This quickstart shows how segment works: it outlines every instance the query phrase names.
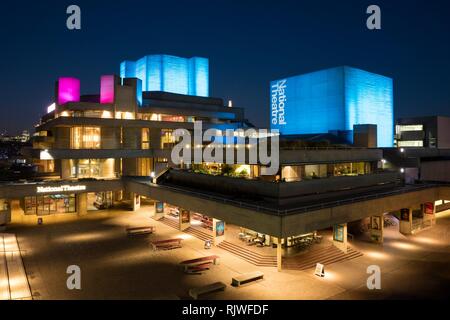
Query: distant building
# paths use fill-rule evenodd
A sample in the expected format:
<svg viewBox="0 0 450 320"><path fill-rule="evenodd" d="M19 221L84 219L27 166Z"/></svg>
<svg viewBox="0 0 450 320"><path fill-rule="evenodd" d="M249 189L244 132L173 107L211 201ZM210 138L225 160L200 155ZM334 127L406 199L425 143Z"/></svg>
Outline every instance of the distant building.
<svg viewBox="0 0 450 320"><path fill-rule="evenodd" d="M123 61L120 66L120 78L137 78L142 80L142 91L161 91L180 94L207 97L209 96L209 63L207 58L197 57L186 58L168 55L148 55L136 61Z"/></svg>
<svg viewBox="0 0 450 320"><path fill-rule="evenodd" d="M271 82L270 93L271 106L270 111L271 128L280 130L282 135L321 134L336 131L347 131L351 142L353 135L354 125L377 125L377 139L378 147L392 147L394 142L393 93L393 80L387 77L354 68L343 66L277 80Z"/></svg>
<svg viewBox="0 0 450 320"><path fill-rule="evenodd" d="M424 147L446 149L450 148L450 117L438 116L431 116L425 117L402 118L398 119L395 131L395 142L397 147Z"/></svg>

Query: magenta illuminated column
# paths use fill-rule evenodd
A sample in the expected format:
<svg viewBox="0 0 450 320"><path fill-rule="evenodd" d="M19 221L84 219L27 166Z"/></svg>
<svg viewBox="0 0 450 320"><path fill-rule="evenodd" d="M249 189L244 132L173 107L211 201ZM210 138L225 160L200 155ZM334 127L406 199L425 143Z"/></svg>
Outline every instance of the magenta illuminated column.
<svg viewBox="0 0 450 320"><path fill-rule="evenodd" d="M76 78L66 77L62 77L58 79L58 104L61 105L67 102L80 102L80 80Z"/></svg>
<svg viewBox="0 0 450 320"><path fill-rule="evenodd" d="M114 101L114 89L115 79L114 75L103 75L102 77L101 75L100 94L100 103L113 103Z"/></svg>

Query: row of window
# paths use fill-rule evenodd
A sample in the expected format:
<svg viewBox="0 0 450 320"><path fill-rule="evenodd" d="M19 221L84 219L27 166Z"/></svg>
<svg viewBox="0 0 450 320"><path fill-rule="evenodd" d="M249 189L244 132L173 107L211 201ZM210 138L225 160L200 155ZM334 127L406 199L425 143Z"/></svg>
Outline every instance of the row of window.
<svg viewBox="0 0 450 320"><path fill-rule="evenodd" d="M72 127L70 135L70 149L101 149L101 127ZM163 149L172 148L176 142L176 139L173 135L173 129L161 129L161 135L160 148ZM141 137L141 149L149 149L151 145L150 142L150 128L142 128Z"/></svg>

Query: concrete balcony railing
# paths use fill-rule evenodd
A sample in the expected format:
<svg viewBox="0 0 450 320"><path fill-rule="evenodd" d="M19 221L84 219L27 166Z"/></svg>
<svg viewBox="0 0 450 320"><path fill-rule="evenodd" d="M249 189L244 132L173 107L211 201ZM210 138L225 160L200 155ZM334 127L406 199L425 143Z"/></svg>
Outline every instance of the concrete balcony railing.
<svg viewBox="0 0 450 320"><path fill-rule="evenodd" d="M257 200L262 199L280 204L284 204L311 199L318 199L317 195L329 197L333 194L354 192L355 189L366 190L394 185L400 183L400 175L395 172L387 172L356 176L333 177L314 180L307 180L296 182L281 182L279 183L221 176L215 176L204 174L200 174L187 171L171 169L167 172L164 182L171 184L201 189L207 192L215 192L239 198L244 198Z"/></svg>

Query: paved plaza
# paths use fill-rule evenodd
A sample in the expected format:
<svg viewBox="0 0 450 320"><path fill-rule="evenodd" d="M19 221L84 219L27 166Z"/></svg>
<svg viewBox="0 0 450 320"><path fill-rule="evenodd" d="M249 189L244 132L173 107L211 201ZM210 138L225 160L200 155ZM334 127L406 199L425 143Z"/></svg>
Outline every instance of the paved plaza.
<svg viewBox="0 0 450 320"><path fill-rule="evenodd" d="M313 269L300 271L290 270L279 272L274 267L258 267L220 248L205 250L203 241L150 218L152 207L146 206L135 212L117 209L105 211L91 212L82 218L75 215L56 215L44 217L43 225L36 225L36 216L25 216L8 227L7 232L16 234L28 279L34 299L189 299L188 289L220 281L228 285L225 291L206 295L206 299L389 299L447 298L450 286L450 211L438 217L436 226L408 238L398 233L398 226L386 227L384 245L376 245L361 237L351 241L350 246L364 254L357 258L325 266L326 278L315 277ZM220 263L201 275L186 275L179 266L180 261L217 253L220 257ZM254 271L263 271L264 280L237 288L229 285L233 276ZM166 251L152 251L149 241L178 237L184 238L182 248ZM66 284L68 276L66 270L69 265L78 265L81 269L81 290L68 290ZM156 233L147 237L126 237L125 227L137 225L156 225ZM378 265L381 269L381 290L369 290L366 285L369 265Z"/></svg>

